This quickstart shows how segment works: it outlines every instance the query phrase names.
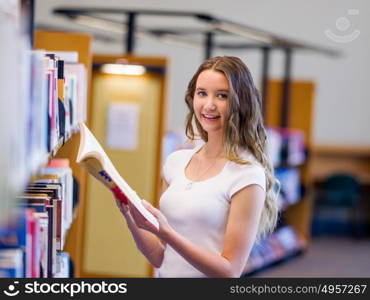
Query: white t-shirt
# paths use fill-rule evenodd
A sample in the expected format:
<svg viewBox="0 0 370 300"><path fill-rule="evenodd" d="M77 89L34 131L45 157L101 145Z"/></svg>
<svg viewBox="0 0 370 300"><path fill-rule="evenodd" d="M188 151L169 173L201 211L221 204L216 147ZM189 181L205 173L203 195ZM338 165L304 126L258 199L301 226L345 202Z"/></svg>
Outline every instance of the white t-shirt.
<svg viewBox="0 0 370 300"><path fill-rule="evenodd" d="M163 168L163 175L169 187L161 196L159 204L161 211L175 231L198 246L221 254L231 198L236 192L249 185L256 184L261 186L265 191L265 174L263 168L251 154L243 150L239 155L253 164L247 165L240 165L228 160L220 173L211 178L193 183L191 188L187 190L187 186L191 181L185 175L185 169L191 158L203 145L199 145L190 150L181 150L171 153L168 157ZM195 268L171 247L167 245L165 250L163 263L156 271L156 277L205 277L205 275Z"/></svg>

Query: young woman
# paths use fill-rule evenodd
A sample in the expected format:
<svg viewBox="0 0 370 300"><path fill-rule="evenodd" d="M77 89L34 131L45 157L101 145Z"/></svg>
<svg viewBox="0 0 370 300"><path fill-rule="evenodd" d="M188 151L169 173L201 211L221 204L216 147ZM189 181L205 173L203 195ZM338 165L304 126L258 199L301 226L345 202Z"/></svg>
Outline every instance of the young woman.
<svg viewBox="0 0 370 300"><path fill-rule="evenodd" d="M239 58L224 56L211 58L202 64L189 83L185 99L189 110L186 126L186 134L191 139L195 138L194 122L201 139L206 143L191 150L179 150L169 155L163 168L163 192L159 203L160 211L144 201L145 207L157 218L160 225L158 231L140 216L133 206L126 207L116 201L125 218L139 249L156 269L158 277L240 277L254 243L260 237L274 229L277 218L277 210L275 180L272 167L265 151L266 135L261 114L261 104L259 96L248 68Z"/></svg>

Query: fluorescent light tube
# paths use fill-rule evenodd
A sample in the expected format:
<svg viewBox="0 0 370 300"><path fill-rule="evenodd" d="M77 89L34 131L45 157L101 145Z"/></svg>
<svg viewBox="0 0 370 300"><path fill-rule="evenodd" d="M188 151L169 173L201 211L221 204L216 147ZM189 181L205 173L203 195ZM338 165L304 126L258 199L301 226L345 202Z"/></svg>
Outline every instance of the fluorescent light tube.
<svg viewBox="0 0 370 300"><path fill-rule="evenodd" d="M142 75L146 72L146 68L144 66L138 65L117 64L105 64L101 67L101 71L104 73L110 74L125 75Z"/></svg>

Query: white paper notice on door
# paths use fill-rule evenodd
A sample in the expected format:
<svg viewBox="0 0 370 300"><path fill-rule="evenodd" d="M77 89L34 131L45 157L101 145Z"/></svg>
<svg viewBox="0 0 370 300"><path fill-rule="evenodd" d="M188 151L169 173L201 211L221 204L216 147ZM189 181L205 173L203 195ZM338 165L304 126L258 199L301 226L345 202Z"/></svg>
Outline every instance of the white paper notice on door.
<svg viewBox="0 0 370 300"><path fill-rule="evenodd" d="M118 150L133 151L137 149L138 145L138 140L139 118L140 110L139 105L131 102L110 102L108 106L107 119L107 127L106 142L107 146L113 150Z"/></svg>

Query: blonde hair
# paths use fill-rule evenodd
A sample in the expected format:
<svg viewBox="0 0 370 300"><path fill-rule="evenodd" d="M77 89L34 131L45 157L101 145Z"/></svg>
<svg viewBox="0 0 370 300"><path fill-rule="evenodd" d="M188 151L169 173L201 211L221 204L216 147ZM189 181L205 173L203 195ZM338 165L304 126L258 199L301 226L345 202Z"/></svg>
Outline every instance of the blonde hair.
<svg viewBox="0 0 370 300"><path fill-rule="evenodd" d="M257 239L262 237L273 231L276 225L278 216L277 196L279 188L279 181L275 178L273 168L269 159L266 153L266 131L263 124L263 120L261 112L261 103L259 93L255 86L250 72L247 67L239 58L230 56L219 56L207 60L200 66L190 81L186 93L185 100L189 110L186 120L186 136L192 140L196 139L193 126L193 119L201 139L208 142L208 135L194 115L193 101L197 80L200 73L206 70L213 70L223 73L228 81L230 90L228 99L227 121L223 131L224 139L224 153L229 160L239 164L250 164L250 162L244 160L238 155L239 149L247 150L252 153L265 170L266 178L266 197L258 229Z"/></svg>

